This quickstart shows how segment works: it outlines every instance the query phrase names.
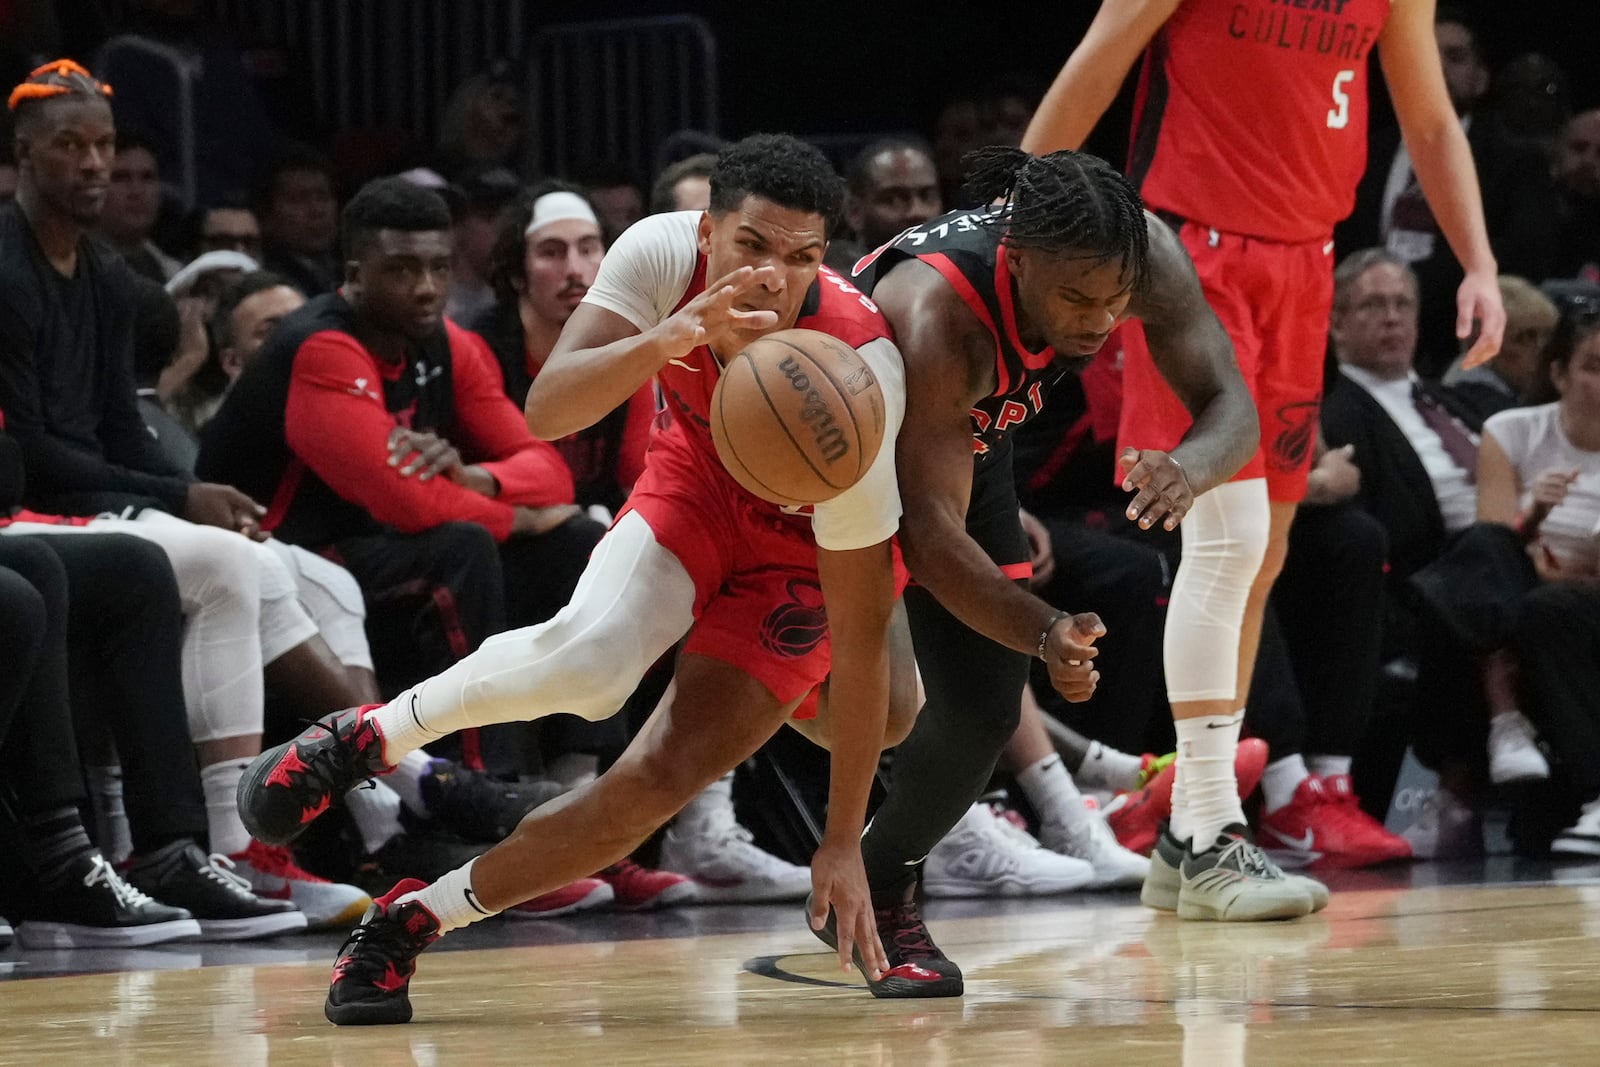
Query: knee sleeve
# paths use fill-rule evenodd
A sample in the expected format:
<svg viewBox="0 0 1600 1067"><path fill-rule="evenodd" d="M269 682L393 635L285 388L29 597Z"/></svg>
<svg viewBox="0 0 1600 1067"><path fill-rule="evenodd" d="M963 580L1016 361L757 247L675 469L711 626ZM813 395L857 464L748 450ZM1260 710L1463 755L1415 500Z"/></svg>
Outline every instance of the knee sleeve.
<svg viewBox="0 0 1600 1067"><path fill-rule="evenodd" d="M318 627L299 600L296 582L290 570L269 545L250 542L254 564L257 568L260 600L259 621L259 635L263 664L270 664L289 650L317 635Z"/></svg>
<svg viewBox="0 0 1600 1067"><path fill-rule="evenodd" d="M1182 556L1173 582L1164 634L1164 660L1170 702L1235 699L1241 623L1251 588L1265 556L1270 530L1270 512L1264 479L1226 483L1200 496L1182 524Z"/></svg>

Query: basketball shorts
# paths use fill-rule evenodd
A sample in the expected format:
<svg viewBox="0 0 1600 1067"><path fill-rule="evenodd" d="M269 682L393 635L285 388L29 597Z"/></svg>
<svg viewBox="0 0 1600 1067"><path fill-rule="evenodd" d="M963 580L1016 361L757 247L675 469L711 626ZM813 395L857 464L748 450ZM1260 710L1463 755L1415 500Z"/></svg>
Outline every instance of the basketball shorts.
<svg viewBox="0 0 1600 1067"><path fill-rule="evenodd" d="M816 716L814 689L826 678L831 666L829 629L817 567L817 547L807 515L789 515L741 490L716 459L670 430L654 435L644 468L622 512L637 511L649 524L658 542L682 563L695 583L694 623L682 651L722 660L758 680L784 705L806 696L794 716L801 719ZM896 593L904 588L904 571L896 551Z"/></svg>
<svg viewBox="0 0 1600 1067"><path fill-rule="evenodd" d="M1191 221L1182 224L1178 234L1194 261L1205 296L1232 341L1241 372L1254 397L1260 421L1261 447L1233 480L1265 477L1271 501L1294 503L1303 499L1317 439L1332 293L1333 246L1331 240L1296 243L1273 242L1221 232ZM1193 423L1188 413L1155 367L1141 325L1130 321L1121 331L1124 359L1123 400L1118 438L1118 454L1125 448L1172 450Z"/></svg>

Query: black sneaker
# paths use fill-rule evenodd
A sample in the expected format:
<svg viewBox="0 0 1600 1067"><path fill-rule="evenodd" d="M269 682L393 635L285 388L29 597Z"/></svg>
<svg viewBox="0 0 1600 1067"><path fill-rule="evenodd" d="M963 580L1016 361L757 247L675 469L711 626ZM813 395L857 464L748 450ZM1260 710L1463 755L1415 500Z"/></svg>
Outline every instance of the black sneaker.
<svg viewBox="0 0 1600 1067"><path fill-rule="evenodd" d="M390 772L382 757L382 738L369 716L376 704L324 716L293 740L261 753L247 768L238 785L237 805L244 823L253 837L269 845L287 845L312 821L360 781Z"/></svg>
<svg viewBox="0 0 1600 1067"><path fill-rule="evenodd" d="M17 937L25 948L64 949L96 947L133 947L201 937L200 926L187 910L159 903L122 880L101 854L91 851L72 864L66 883L47 893L42 890L19 918Z"/></svg>
<svg viewBox="0 0 1600 1067"><path fill-rule="evenodd" d="M890 967L879 980L873 981L858 949L854 953L854 962L863 975L873 996L880 998L934 998L962 996L965 983L959 967L934 944L920 915L920 909L914 898L915 885L904 891L874 895L874 910L879 935ZM812 931L829 947L837 950L836 916L831 908L823 929ZM810 927L811 899L808 894L806 905L807 925Z"/></svg>
<svg viewBox="0 0 1600 1067"><path fill-rule="evenodd" d="M433 760L429 772L419 780L421 795L432 817L465 840L497 843L507 837L530 811L564 792L564 787L554 781L504 782L483 771L471 770L451 761Z"/></svg>
<svg viewBox="0 0 1600 1067"><path fill-rule="evenodd" d="M358 864L350 880L375 897L385 893L403 879L420 879L426 882L435 881L485 852L488 848L482 844L471 844L436 828L407 831L392 838L376 852L365 855Z"/></svg>
<svg viewBox="0 0 1600 1067"><path fill-rule="evenodd" d="M381 1025L407 1023L413 1015L408 995L408 983L415 971L415 957L440 936L438 919L418 901L396 906L394 900L407 893L427 887L425 883L409 878L396 885L389 893L377 899L346 939L335 962L325 1006L325 1016L336 1025Z"/></svg>
<svg viewBox="0 0 1600 1067"><path fill-rule="evenodd" d="M199 923L202 938L210 940L235 940L264 937L307 928L307 918L291 901L265 899L254 894L248 881L232 872L233 862L220 855L207 856L192 840L181 839L145 856L135 858L125 873L128 883L159 901L187 909Z"/></svg>

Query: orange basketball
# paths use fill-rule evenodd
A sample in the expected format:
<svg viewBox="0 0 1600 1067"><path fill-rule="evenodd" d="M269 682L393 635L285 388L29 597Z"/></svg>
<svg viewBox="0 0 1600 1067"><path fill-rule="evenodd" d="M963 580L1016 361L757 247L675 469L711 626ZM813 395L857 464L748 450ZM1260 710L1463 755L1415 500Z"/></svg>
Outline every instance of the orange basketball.
<svg viewBox="0 0 1600 1067"><path fill-rule="evenodd" d="M881 447L886 421L885 401L875 374L854 348L827 334L805 329L788 329L758 338L725 366L711 401L711 431L719 458L735 480L749 492L774 504L796 506L824 502L852 486L865 475Z"/></svg>

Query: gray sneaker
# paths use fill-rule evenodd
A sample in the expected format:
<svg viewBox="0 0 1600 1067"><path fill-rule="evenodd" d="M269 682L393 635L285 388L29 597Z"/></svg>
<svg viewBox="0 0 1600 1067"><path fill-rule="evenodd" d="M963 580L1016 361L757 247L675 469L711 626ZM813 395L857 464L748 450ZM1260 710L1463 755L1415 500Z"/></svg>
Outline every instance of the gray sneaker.
<svg viewBox="0 0 1600 1067"><path fill-rule="evenodd" d="M1182 882L1180 870L1187 846L1173 835L1168 824L1163 823L1158 838L1156 848L1152 851L1150 868L1141 890L1141 901L1145 906L1164 911L1178 911ZM1288 881L1301 887L1311 899L1311 913L1319 912L1327 906L1331 898L1326 885L1314 879L1290 872L1280 872Z"/></svg>
<svg viewBox="0 0 1600 1067"><path fill-rule="evenodd" d="M1313 906L1312 894L1302 885L1287 878L1279 867L1249 837L1248 828L1239 823L1225 827L1211 847L1197 854L1191 844L1179 868L1181 883L1177 912L1181 919L1219 921L1256 921L1297 918L1311 913Z"/></svg>

